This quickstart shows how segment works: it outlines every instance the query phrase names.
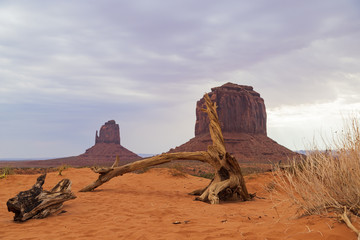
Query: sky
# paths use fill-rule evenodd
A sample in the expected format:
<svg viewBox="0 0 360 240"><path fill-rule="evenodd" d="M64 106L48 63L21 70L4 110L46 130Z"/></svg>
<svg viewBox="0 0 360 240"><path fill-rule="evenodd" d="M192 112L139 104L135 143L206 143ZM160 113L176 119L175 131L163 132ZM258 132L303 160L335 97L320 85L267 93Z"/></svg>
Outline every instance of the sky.
<svg viewBox="0 0 360 240"><path fill-rule="evenodd" d="M0 8L0 158L47 158L79 155L94 144L96 131L107 121L113 119L120 125L121 145L136 153L161 153L184 143L194 136L196 101L213 88L228 82L252 86L264 98L267 111L267 129L269 137L292 150L304 149L309 142L321 135L334 133L342 127L344 117L359 113L360 106L360 2L356 0L251 0L229 0L225 1L205 0L136 0L132 1L114 0L79 0L75 1L57 0L1 0Z"/></svg>

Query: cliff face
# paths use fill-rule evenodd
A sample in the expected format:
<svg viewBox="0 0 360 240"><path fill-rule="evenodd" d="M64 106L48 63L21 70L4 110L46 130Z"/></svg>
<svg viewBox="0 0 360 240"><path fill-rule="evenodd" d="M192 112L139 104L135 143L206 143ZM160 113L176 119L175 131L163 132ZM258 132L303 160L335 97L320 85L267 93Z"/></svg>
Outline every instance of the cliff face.
<svg viewBox="0 0 360 240"><path fill-rule="evenodd" d="M119 126L114 120L110 120L104 124L100 129L100 134L98 137L98 131L96 131L95 144L102 143L111 143L120 144L120 133Z"/></svg>
<svg viewBox="0 0 360 240"><path fill-rule="evenodd" d="M209 94L212 101L216 102L218 107L217 110L223 133L227 132L234 133L241 133L260 134L267 135L266 124L266 113L264 101L261 97L259 93L255 92L251 86L244 86L231 83L227 83L220 87L212 88ZM209 133L209 127L208 129L209 122L207 114L201 111L205 106L205 102L203 98L197 102L196 113L195 136Z"/></svg>
<svg viewBox="0 0 360 240"><path fill-rule="evenodd" d="M286 161L290 158L296 156L297 154L275 142L267 136L266 121L267 119L264 101L261 97L259 93L255 92L251 86L244 86L231 83L227 83L219 87L211 88L212 92L208 93L212 101L216 102L218 115L221 125L227 151L236 157L239 162L251 162L268 163L273 162ZM204 107L204 99L200 99L197 103L196 110L195 137L180 146L170 150L169 152L206 151L208 146L213 143L210 136L208 127L209 121L206 113L201 111Z"/></svg>

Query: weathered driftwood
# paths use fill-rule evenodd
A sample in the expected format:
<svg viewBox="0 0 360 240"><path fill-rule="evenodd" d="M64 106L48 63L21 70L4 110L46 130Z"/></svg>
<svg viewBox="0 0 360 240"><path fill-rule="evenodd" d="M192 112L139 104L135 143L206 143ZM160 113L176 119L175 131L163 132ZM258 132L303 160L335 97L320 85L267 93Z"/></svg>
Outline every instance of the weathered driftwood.
<svg viewBox="0 0 360 240"><path fill-rule="evenodd" d="M357 239L360 240L360 232L351 222L350 217L349 219L348 214L346 206L344 206L344 210L343 214L342 214L339 216L342 221L344 221L345 224L358 235Z"/></svg>
<svg viewBox="0 0 360 240"><path fill-rule="evenodd" d="M175 160L196 160L208 163L215 169L215 174L214 178L206 188L192 192L193 195L200 195L195 199L202 201L209 202L212 204L218 204L220 200L240 200L244 201L249 200L252 198L248 192L245 183L240 167L236 159L228 153L226 151L223 137L216 109L216 103L212 102L207 94L205 94L206 109L202 109L207 113L210 120L209 128L213 144L214 145L208 146L208 151L170 153L166 153L118 167L115 166L116 164L109 168L92 168L93 171L100 174L96 181L80 190L83 192L91 191L113 178L137 170L169 162Z"/></svg>
<svg viewBox="0 0 360 240"><path fill-rule="evenodd" d="M53 213L59 210L63 207L63 202L77 198L71 191L71 181L68 179L63 179L50 191L43 190L42 186L45 182L46 174L45 174L38 177L35 185L29 190L20 192L19 194L12 198L7 201L8 212L15 212L14 221L22 222L32 218L44 218Z"/></svg>

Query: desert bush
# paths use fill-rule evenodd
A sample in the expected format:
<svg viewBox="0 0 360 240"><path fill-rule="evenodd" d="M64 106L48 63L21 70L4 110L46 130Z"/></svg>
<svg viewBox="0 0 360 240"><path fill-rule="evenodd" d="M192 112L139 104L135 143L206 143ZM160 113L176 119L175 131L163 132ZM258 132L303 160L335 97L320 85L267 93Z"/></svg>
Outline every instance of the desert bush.
<svg viewBox="0 0 360 240"><path fill-rule="evenodd" d="M184 167L180 164L176 163L178 164L175 164L169 168L169 170L172 176L181 177L186 177L186 175Z"/></svg>
<svg viewBox="0 0 360 240"><path fill-rule="evenodd" d="M201 178L213 179L215 175L215 173L209 172L199 172L199 174L195 176L203 177Z"/></svg>
<svg viewBox="0 0 360 240"><path fill-rule="evenodd" d="M300 161L294 160L289 168L281 172L277 171L276 181L278 186L287 193L290 198L299 208L299 214L321 214L330 211L336 211L343 212L345 207L355 214L360 215L360 205L360 127L358 118L353 118L344 124L344 129L336 134L332 139L332 144L328 144L328 150L322 151L315 149L307 154L306 158Z"/></svg>
<svg viewBox="0 0 360 240"><path fill-rule="evenodd" d="M136 174L142 174L147 172L147 170L148 172L150 168L148 167L146 167L135 171Z"/></svg>
<svg viewBox="0 0 360 240"><path fill-rule="evenodd" d="M57 168L58 170L58 175L61 176L62 176L62 172L70 167L70 166L66 164L63 164Z"/></svg>
<svg viewBox="0 0 360 240"><path fill-rule="evenodd" d="M0 179L5 178L9 175L13 174L13 169L10 167L3 167L0 172L1 173L0 175Z"/></svg>
<svg viewBox="0 0 360 240"><path fill-rule="evenodd" d="M172 176L179 177L186 177L186 173L177 169L173 168L172 168L170 169L169 170L169 171Z"/></svg>

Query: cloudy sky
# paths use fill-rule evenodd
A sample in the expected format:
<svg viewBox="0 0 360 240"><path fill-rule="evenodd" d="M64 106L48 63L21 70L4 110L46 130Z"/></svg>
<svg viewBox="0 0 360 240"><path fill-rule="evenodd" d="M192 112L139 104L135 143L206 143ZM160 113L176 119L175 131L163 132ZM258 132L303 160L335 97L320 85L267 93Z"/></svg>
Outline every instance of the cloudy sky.
<svg viewBox="0 0 360 240"><path fill-rule="evenodd" d="M161 153L185 142L194 136L195 114L196 101L213 87L229 82L253 86L265 100L268 116L268 135L279 143L293 150L299 150L321 132L330 133L341 127L343 117L360 110L360 4L358 0L306 0L302 1L280 0L232 0L224 1L202 0L138 0L130 1L101 0L53 1L1 0L0 8L0 158L40 158L79 155L94 144L95 133L106 121L113 119L120 124L121 144L136 153Z"/></svg>

